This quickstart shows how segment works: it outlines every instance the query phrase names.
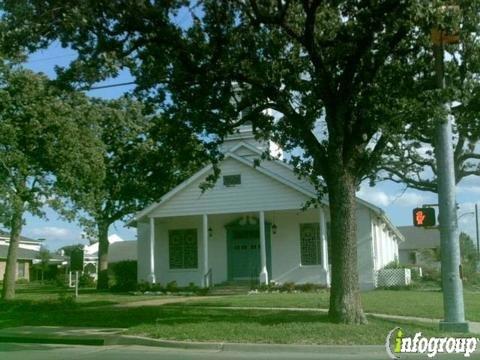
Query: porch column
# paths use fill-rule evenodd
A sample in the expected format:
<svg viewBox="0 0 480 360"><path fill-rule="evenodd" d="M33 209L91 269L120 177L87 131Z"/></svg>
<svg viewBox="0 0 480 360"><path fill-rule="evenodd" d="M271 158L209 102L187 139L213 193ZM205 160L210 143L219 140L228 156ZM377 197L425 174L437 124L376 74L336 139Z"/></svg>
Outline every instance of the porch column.
<svg viewBox="0 0 480 360"><path fill-rule="evenodd" d="M209 238L208 229L208 218L207 214L203 214L203 224L202 228L203 232L203 279L203 285L204 287L208 287L210 286L209 282L209 278L207 275L209 271L208 250L208 236Z"/></svg>
<svg viewBox="0 0 480 360"><path fill-rule="evenodd" d="M266 250L265 227L265 218L264 211L260 211L259 215L260 229L260 248L261 262L260 283L263 284L268 284L268 274L266 260Z"/></svg>
<svg viewBox="0 0 480 360"><path fill-rule="evenodd" d="M320 237L321 247L321 257L322 266L325 272L326 276L326 285L330 288L330 274L329 267L328 252L327 231L326 226L327 228L326 221L325 211L322 206L319 209Z"/></svg>
<svg viewBox="0 0 480 360"><path fill-rule="evenodd" d="M149 280L150 284L154 284L156 282L155 273L155 218L151 216L150 221L150 271Z"/></svg>

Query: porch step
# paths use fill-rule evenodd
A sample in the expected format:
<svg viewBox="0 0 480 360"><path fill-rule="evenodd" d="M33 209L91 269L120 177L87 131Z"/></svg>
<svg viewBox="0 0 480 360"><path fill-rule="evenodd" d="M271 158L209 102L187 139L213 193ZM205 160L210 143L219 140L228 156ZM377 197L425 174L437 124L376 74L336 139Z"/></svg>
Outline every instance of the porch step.
<svg viewBox="0 0 480 360"><path fill-rule="evenodd" d="M246 281L244 282L228 282L216 285L211 289L210 294L213 295L234 295L247 294L251 289L251 281Z"/></svg>

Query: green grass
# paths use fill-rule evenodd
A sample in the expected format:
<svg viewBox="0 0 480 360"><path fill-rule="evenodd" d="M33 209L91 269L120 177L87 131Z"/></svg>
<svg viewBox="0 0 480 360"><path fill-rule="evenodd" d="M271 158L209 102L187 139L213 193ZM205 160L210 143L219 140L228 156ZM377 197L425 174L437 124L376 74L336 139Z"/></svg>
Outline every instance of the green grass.
<svg viewBox="0 0 480 360"><path fill-rule="evenodd" d="M322 312L265 310L250 309L244 310L214 308L211 306L300 307L328 307L328 292L293 294L265 294L230 296L215 299L206 298L199 301L162 306L116 307L112 305L123 303L158 298L154 296L137 296L126 294L99 293L92 290L83 290L78 301L74 302L58 296L59 289L51 287L35 287L21 286L16 300L7 302L0 301L0 328L25 325L117 327L128 328L128 333L165 339L180 340L239 342L316 344L383 344L388 331L397 326L401 326L408 334L420 331L428 336L441 336L436 325L418 324L372 318L369 318L369 324L364 326L336 324L329 323L326 314ZM380 290L363 294L364 308L370 312L387 313L428 317L441 317L441 292L389 291ZM466 293L466 302L472 314L472 309L476 309L476 318L480 316L478 293Z"/></svg>
<svg viewBox="0 0 480 360"><path fill-rule="evenodd" d="M128 328L128 333L165 339L180 340L241 342L313 344L382 344L388 331L400 324L397 322L371 318L366 326L332 324L327 322L327 315L316 312L305 312L258 310L240 310L205 308L178 305L173 307L163 306L149 306L126 308L109 306L101 307L91 307L88 302L72 304L55 300L46 301L16 300L16 301L0 303L0 327L6 327L27 325L34 326L83 326ZM401 327L410 332L420 331L432 335L439 334L434 326L408 324Z"/></svg>
<svg viewBox="0 0 480 360"><path fill-rule="evenodd" d="M16 291L16 300L22 301L41 302L55 301L62 297L74 297L74 289L70 288L61 288L51 285L44 285L37 283L31 283L29 284L17 284ZM114 293L106 291L104 292L91 288L81 289L79 291L79 296L76 302L88 306L95 306L114 305L128 302L154 299L158 299L160 296L150 295L143 295L139 296L126 293ZM166 298L168 296L162 296L162 298Z"/></svg>
<svg viewBox="0 0 480 360"><path fill-rule="evenodd" d="M365 311L375 313L432 318L443 318L443 304L442 293L438 291L390 290L377 290L374 291L362 293L362 303ZM322 291L317 293L262 293L250 295L238 295L221 298L192 301L186 304L193 306L216 306L287 307L310 308L328 308L329 302L329 291ZM471 321L480 321L480 293L466 291L464 295L466 309L467 319Z"/></svg>

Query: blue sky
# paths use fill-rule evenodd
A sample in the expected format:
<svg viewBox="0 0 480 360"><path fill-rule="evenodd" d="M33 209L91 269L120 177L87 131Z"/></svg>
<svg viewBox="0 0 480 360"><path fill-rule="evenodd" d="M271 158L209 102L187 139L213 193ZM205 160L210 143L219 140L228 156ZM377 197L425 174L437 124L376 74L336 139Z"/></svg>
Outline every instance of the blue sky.
<svg viewBox="0 0 480 360"><path fill-rule="evenodd" d="M412 224L412 209L425 204L437 203L436 194L405 189L405 186L388 182L384 182L370 188L367 183L362 185L357 195L362 198L384 209L394 224L400 226ZM50 249L54 250L66 244L87 243L82 237L82 230L77 224L64 221L51 209L46 209L46 219L41 219L27 214L23 234L30 237L46 239L45 245ZM475 202L480 204L480 177L469 177L461 182L457 189L457 200L460 206L459 215L459 221L460 229L475 237L475 223L473 214ZM44 73L51 77L55 77L54 65L67 66L75 57L75 52L69 49L63 49L57 44L53 44L50 48L31 55L25 66L35 71ZM105 98L117 98L125 92L133 89L132 85L91 91L87 95ZM110 229L110 234L117 234L125 240L132 240L136 239L135 229L125 227L125 223L118 221ZM126 70L116 78L105 81L97 85L128 82L134 80Z"/></svg>

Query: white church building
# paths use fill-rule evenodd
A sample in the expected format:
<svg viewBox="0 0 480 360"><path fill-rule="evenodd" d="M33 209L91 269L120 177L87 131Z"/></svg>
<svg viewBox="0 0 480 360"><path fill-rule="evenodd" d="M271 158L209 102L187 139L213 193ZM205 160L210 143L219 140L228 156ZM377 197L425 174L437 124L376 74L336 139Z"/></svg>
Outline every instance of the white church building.
<svg viewBox="0 0 480 360"><path fill-rule="evenodd" d="M221 174L214 186L203 193L200 186L213 171L211 164L206 166L162 197L159 202L153 204L137 214L130 224L136 225L138 233L138 280L164 284L175 280L180 287L192 283L201 286L246 280L267 283L271 281L279 283L283 282L330 284L329 241L329 227L330 219L328 202L324 201L318 208L311 207L303 211L304 203L317 196L314 187L305 180L299 180L291 167L281 160L282 152L274 143L256 141L250 127L242 126L237 133L227 138L222 147L225 156L219 165ZM366 290L375 288L377 271L398 258L398 244L404 238L381 209L363 200L357 199L357 212L358 271L361 289ZM260 160L262 152L269 149L279 160Z"/></svg>

